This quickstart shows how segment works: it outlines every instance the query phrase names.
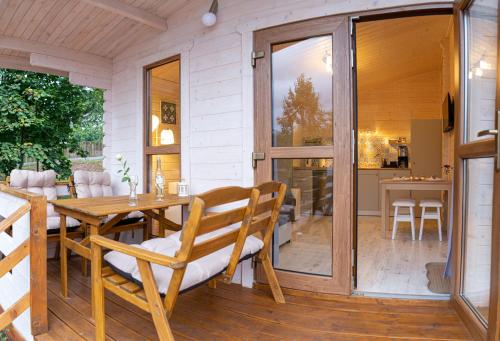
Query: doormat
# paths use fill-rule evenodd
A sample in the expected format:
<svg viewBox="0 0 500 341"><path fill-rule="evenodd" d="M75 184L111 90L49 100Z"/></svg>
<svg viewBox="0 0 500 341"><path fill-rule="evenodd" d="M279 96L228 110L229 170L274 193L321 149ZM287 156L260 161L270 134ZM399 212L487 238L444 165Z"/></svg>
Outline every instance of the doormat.
<svg viewBox="0 0 500 341"><path fill-rule="evenodd" d="M432 292L438 294L450 294L450 278L445 278L443 274L445 269L446 263L432 262L425 265L427 271L428 285L428 289Z"/></svg>

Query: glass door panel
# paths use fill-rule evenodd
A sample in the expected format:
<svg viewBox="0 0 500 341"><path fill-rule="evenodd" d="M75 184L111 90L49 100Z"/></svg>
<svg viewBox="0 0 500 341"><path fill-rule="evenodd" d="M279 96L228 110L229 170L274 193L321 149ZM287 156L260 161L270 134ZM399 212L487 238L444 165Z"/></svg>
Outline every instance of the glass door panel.
<svg viewBox="0 0 500 341"><path fill-rule="evenodd" d="M463 225L464 233L464 249L462 294L464 298L483 322L487 325L490 295L490 285L492 238L493 187L494 181L494 158L479 158L466 160L465 173L465 185L464 194L465 212Z"/></svg>
<svg viewBox="0 0 500 341"><path fill-rule="evenodd" d="M475 1L464 11L466 35L466 44L467 48L464 55L467 66L466 99L465 99L467 111L467 125L465 142L468 142L491 137L487 135L483 136L478 136L479 131L490 129L495 129L495 112L498 36L498 0L486 0L484 1Z"/></svg>
<svg viewBox="0 0 500 341"><path fill-rule="evenodd" d="M274 244L273 263L276 269L326 276L332 276L332 233L333 195L333 159L273 159L273 179L287 184L287 192L282 210L279 218L279 222L274 234Z"/></svg>

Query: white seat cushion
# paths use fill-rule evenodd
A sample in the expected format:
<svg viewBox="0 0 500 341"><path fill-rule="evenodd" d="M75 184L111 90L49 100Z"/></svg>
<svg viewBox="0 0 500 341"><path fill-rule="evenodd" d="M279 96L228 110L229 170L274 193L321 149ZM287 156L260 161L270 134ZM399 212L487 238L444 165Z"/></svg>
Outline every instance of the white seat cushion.
<svg viewBox="0 0 500 341"><path fill-rule="evenodd" d="M47 217L47 230L52 230L61 228L60 227L60 216L58 215L56 216ZM66 217L66 226L67 228L79 226L80 222L77 220L71 217Z"/></svg>
<svg viewBox="0 0 500 341"><path fill-rule="evenodd" d="M405 207L414 207L415 205L415 200L411 199L398 199L394 201L392 205L394 206Z"/></svg>
<svg viewBox="0 0 500 341"><path fill-rule="evenodd" d="M112 196L113 194L111 184L111 178L109 173L105 172L94 172L82 170L75 171L73 176L74 180L76 193L78 198L88 198L108 196Z"/></svg>
<svg viewBox="0 0 500 341"><path fill-rule="evenodd" d="M434 207L432 208L442 207L443 205L441 201L434 199L424 199L420 201L419 206L422 207Z"/></svg>
<svg viewBox="0 0 500 341"><path fill-rule="evenodd" d="M232 244L211 254L201 258L188 264L180 289L181 291L189 289L209 279L225 270L229 263L230 257L235 244ZM173 257L181 245L180 239L181 231L179 231L165 238L157 238L146 241L139 245L134 246L165 255ZM116 251L112 251L105 255L104 259L116 269L135 280L141 282L140 273L135 258ZM165 294L170 282L173 270L167 267L161 266L156 264L152 264L152 270L160 293ZM247 257L256 253L261 250L263 246L263 242L259 239L253 236L249 236L246 240L240 259ZM234 229L234 227L227 227L201 236L196 239L195 244L211 238L217 235L226 233Z"/></svg>

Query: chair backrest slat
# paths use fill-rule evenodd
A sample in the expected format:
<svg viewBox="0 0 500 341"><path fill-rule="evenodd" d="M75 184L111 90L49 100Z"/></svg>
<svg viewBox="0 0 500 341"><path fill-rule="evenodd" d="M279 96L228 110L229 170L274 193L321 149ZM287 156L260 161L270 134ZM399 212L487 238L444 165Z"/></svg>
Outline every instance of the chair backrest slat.
<svg viewBox="0 0 500 341"><path fill-rule="evenodd" d="M246 188L235 186L230 186L217 189L206 192L198 196L198 197L204 201L206 209L247 199L249 199L252 189L253 188Z"/></svg>
<svg viewBox="0 0 500 341"><path fill-rule="evenodd" d="M203 214L198 223L187 226L183 231L182 247L190 248L189 256L186 261L190 262L221 249L238 241L238 235L243 228L249 229L259 197L259 192L256 188L226 187L207 192L196 197L196 200L203 204ZM183 238L189 228L191 231L190 235L196 237L212 232L216 234L207 240L194 245L195 238ZM207 213L207 208L211 208L229 204L237 204L240 206L235 208L230 208L224 211ZM234 232L217 234L216 230L238 224L241 226L235 226Z"/></svg>
<svg viewBox="0 0 500 341"><path fill-rule="evenodd" d="M203 217L200 223L200 226L198 230L198 235L202 235L216 230L220 228L232 225L242 221L246 210L246 206L245 206L227 211L220 213L216 213Z"/></svg>
<svg viewBox="0 0 500 341"><path fill-rule="evenodd" d="M276 202L276 198L273 198L268 200L260 202L259 203L257 206L255 213L255 216L258 216L265 213L270 213L274 207Z"/></svg>
<svg viewBox="0 0 500 341"><path fill-rule="evenodd" d="M249 233L247 234L251 235L264 230L268 228L271 218L271 216L266 216L266 217L258 219L256 219L252 222L250 226Z"/></svg>
<svg viewBox="0 0 500 341"><path fill-rule="evenodd" d="M194 245L191 254L190 258L190 262L203 257L219 250L236 242L240 231L241 230L237 229L232 231L216 237L210 239Z"/></svg>

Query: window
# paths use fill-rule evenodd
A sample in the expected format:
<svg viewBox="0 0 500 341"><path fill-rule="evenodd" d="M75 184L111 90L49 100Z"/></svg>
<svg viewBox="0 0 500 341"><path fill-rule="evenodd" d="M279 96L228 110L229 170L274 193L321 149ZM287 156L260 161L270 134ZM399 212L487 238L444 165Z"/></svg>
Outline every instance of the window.
<svg viewBox="0 0 500 341"><path fill-rule="evenodd" d="M157 168L159 159L162 172L165 179L165 191L168 192L169 182L175 182L180 180L180 132L181 117L180 88L180 58L176 56L149 66L145 68L145 140L145 179L144 188L150 192L154 187L154 174Z"/></svg>

